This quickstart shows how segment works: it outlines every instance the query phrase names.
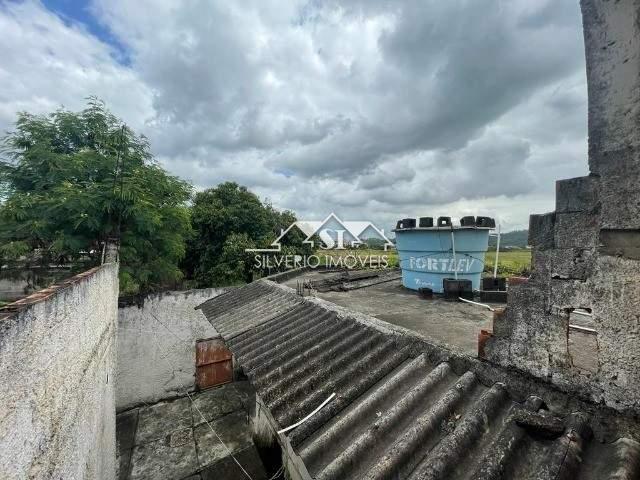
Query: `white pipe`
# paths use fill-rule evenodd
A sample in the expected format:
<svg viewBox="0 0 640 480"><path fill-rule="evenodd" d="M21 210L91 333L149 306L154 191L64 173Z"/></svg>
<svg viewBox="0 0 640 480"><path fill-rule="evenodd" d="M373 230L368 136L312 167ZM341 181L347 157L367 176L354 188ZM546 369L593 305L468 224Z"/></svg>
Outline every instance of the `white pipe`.
<svg viewBox="0 0 640 480"><path fill-rule="evenodd" d="M500 223L498 223L497 232L497 242L494 269L493 278L495 279L497 276L498 264L499 254L501 233L500 228Z"/></svg>
<svg viewBox="0 0 640 480"><path fill-rule="evenodd" d="M330 401L336 396L334 391L327 399L308 415L298 422L285 428L278 431L278 434L284 433L300 425L306 421L314 415L326 405Z"/></svg>
<svg viewBox="0 0 640 480"><path fill-rule="evenodd" d="M584 316L590 316L588 317L594 316L590 313L577 310L572 310L570 313L576 314Z"/></svg>
<svg viewBox="0 0 640 480"><path fill-rule="evenodd" d="M453 225L451 229L452 249L453 254L454 270L454 276L456 280L458 279L458 275L457 271L458 269L456 263L456 259L455 240L453 227Z"/></svg>
<svg viewBox="0 0 640 480"><path fill-rule="evenodd" d="M486 304L484 304L476 302L466 299L459 297L459 300L464 302L467 303L478 306L483 307L487 309L492 312L495 311L492 307Z"/></svg>
<svg viewBox="0 0 640 480"><path fill-rule="evenodd" d="M577 325L570 324L568 328L592 334L597 334L597 330L590 328Z"/></svg>

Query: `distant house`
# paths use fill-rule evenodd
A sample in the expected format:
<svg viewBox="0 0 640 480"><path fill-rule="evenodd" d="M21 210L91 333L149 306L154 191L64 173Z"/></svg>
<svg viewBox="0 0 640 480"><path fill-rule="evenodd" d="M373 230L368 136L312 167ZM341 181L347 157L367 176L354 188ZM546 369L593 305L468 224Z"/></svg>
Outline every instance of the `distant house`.
<svg viewBox="0 0 640 480"><path fill-rule="evenodd" d="M303 243L308 244L313 248L318 247L327 249L334 248L356 248L365 243L370 239L377 239L385 250L395 245L385 235L384 230L380 229L370 222L362 221L342 221L336 214L332 213L321 221L306 221L302 220L294 222L286 229L282 230L279 236L270 244L270 248L262 249L252 249L252 251L275 252L280 252L282 240L294 229L300 230L305 236Z"/></svg>
<svg viewBox="0 0 640 480"><path fill-rule="evenodd" d="M383 230L377 228L373 223L364 221L342 221L332 212L326 219L314 226L315 230L306 237L305 242L315 246L314 241L312 237L317 237L324 242L325 246L336 247L340 248L340 246L346 247L356 248L361 245L366 244L368 239L374 239L380 241L385 250L394 244L386 237Z"/></svg>

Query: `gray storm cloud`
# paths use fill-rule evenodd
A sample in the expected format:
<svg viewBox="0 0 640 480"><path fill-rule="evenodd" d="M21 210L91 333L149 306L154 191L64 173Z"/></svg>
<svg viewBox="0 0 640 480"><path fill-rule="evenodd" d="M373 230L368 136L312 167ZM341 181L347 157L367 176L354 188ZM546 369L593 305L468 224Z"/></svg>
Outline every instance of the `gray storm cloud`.
<svg viewBox="0 0 640 480"><path fill-rule="evenodd" d="M168 169L204 188L229 179L245 184L280 207L294 209L303 217L336 211L379 222L389 229L395 216L445 209L452 215L466 213L469 205L480 212L498 216L514 228L526 224L528 212L551 207L554 179L583 174L586 168L586 87L580 13L574 0L536 1L332 1L165 2L158 0L95 0L91 10L127 50L129 62L123 65L110 47L71 19L63 20L36 1L0 4L1 48L10 53L1 59L0 128L8 129L17 109L44 112L62 105L79 109L85 96L95 94L103 97L120 117L149 136L155 153Z"/></svg>

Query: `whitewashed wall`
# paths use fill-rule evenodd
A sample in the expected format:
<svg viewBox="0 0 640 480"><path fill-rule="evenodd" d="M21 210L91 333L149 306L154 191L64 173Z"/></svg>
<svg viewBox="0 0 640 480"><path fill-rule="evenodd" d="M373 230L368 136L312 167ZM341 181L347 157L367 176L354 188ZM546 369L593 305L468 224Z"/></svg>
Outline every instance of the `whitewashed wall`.
<svg viewBox="0 0 640 480"><path fill-rule="evenodd" d="M162 399L184 394L184 389L193 390L195 383L195 340L218 337L217 333L201 312L193 308L210 298L220 295L225 290L213 288L178 292L167 292L146 297L142 304L120 308L118 312L118 349L116 399L116 409L120 411L144 403L153 403Z"/></svg>
<svg viewBox="0 0 640 480"><path fill-rule="evenodd" d="M62 287L48 289L22 300L22 310L7 316L0 315L0 479L99 479L110 480L115 478L115 351L118 287L118 269L116 264L108 264L73 278Z"/></svg>

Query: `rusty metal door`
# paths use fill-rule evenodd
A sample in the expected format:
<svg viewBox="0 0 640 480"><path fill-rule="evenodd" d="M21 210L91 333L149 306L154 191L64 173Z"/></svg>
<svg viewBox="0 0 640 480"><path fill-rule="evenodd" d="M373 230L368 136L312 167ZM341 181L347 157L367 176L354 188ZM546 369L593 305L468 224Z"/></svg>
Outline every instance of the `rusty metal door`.
<svg viewBox="0 0 640 480"><path fill-rule="evenodd" d="M209 340L200 340L196 342L196 385L199 389L203 389L231 382L233 379L232 354L225 345L222 339L211 339Z"/></svg>

